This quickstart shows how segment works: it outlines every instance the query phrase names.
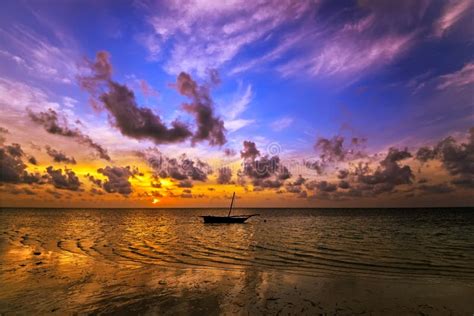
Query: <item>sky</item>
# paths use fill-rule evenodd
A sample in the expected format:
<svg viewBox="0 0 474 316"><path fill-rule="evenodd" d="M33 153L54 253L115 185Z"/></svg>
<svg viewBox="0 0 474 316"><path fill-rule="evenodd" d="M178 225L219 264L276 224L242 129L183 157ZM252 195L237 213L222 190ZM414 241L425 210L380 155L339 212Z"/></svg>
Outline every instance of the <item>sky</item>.
<svg viewBox="0 0 474 316"><path fill-rule="evenodd" d="M470 0L432 1L427 0L291 1L196 0L190 1L6 1L0 3L0 203L5 207L226 207L233 192L237 194L236 207L395 207L474 206L474 2Z"/></svg>

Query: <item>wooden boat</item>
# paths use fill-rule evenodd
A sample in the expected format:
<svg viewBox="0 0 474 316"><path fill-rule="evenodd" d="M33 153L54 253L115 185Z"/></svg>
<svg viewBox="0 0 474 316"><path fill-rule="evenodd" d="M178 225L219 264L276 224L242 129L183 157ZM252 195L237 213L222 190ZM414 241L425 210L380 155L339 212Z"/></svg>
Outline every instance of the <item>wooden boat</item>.
<svg viewBox="0 0 474 316"><path fill-rule="evenodd" d="M231 213L234 200L235 196L235 192L234 191L233 195L228 215L226 216L214 216L210 215L202 216L204 223L243 223L249 218L254 216L258 216L260 214L242 215L235 215L231 216Z"/></svg>

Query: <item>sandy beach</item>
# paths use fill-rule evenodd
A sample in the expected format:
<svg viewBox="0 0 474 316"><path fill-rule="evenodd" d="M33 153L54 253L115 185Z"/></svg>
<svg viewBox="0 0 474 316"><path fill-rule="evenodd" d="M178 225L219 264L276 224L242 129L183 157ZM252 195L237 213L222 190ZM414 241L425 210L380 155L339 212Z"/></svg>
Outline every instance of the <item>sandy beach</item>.
<svg viewBox="0 0 474 316"><path fill-rule="evenodd" d="M218 315L224 314L255 315L263 314L282 315L401 315L469 315L473 309L474 284L429 282L404 282L387 279L324 277L310 277L282 271L196 269L165 269L153 267L122 266L90 263L60 263L50 254L26 258L21 265L3 272L2 282L4 286L0 292L0 313L45 314L49 313L62 314L81 313L121 314ZM26 279L16 278L21 275Z"/></svg>

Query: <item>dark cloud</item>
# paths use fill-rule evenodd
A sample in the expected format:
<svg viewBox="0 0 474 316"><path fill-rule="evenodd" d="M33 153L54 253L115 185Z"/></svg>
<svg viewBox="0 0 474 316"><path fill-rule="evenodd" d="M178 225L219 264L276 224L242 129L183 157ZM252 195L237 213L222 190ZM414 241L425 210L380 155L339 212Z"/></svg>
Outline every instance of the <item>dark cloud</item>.
<svg viewBox="0 0 474 316"><path fill-rule="evenodd" d="M352 168L339 170L337 175L340 180L337 184L326 181L310 181L305 183L305 187L310 191L314 191L314 195L308 197L335 201L358 197L374 197L380 194L387 193L392 193L397 185L411 184L414 177L410 167L406 165L401 165L402 161L413 156L406 149L402 150L394 148L390 148L384 159L381 160L375 170L371 169L368 162L359 162L356 164L350 164Z"/></svg>
<svg viewBox="0 0 474 316"><path fill-rule="evenodd" d="M110 115L110 120L115 127L124 135L137 139L148 139L157 144L172 143L181 142L189 138L192 134L188 127L183 123L176 120L171 123L170 129L162 122L160 117L154 113L151 109L137 106L134 93L126 86L112 81L108 81L109 91L102 94L99 98Z"/></svg>
<svg viewBox="0 0 474 316"><path fill-rule="evenodd" d="M208 175L212 174L212 169L209 164L204 162L199 159L193 160L183 154L178 158L172 158L166 157L156 149L152 148L142 152L137 152L137 156L145 160L160 178L170 178L181 181L184 180L189 180L205 182L208 178Z"/></svg>
<svg viewBox="0 0 474 316"><path fill-rule="evenodd" d="M223 120L214 115L212 100L210 96L208 87L204 86L198 86L196 82L192 79L190 75L182 71L178 76L176 86L178 92L192 100L192 103L187 103L183 104L184 110L195 116L197 129L192 137L193 144L194 143L207 140L211 146L218 145L220 146L226 143L225 130Z"/></svg>
<svg viewBox="0 0 474 316"><path fill-rule="evenodd" d="M150 186L154 188L161 188L162 186L160 180L159 182L159 177L156 175L152 175L152 181L150 181Z"/></svg>
<svg viewBox="0 0 474 316"><path fill-rule="evenodd" d="M61 199L63 195L61 193L54 190L48 189L47 189L44 191L51 195L56 199Z"/></svg>
<svg viewBox="0 0 474 316"><path fill-rule="evenodd" d="M106 192L111 193L118 193L124 195L129 195L132 191L132 186L130 182L129 183L129 178L132 177L139 172L135 169L134 169L129 166L125 167L106 166L105 168L101 168L96 171L102 174L109 179L102 182L102 187Z"/></svg>
<svg viewBox="0 0 474 316"><path fill-rule="evenodd" d="M352 137L348 145L345 147L345 137L338 135L329 138L319 137L314 146L315 151L319 153L319 159L304 161L304 165L309 169L314 170L319 174L322 174L327 167L334 163L367 157L363 150L363 146L365 146L367 139L359 137Z"/></svg>
<svg viewBox="0 0 474 316"><path fill-rule="evenodd" d="M333 192L337 190L337 185L326 181L313 181L315 180L308 182L305 185L306 188L310 190L316 190L322 192Z"/></svg>
<svg viewBox="0 0 474 316"><path fill-rule="evenodd" d="M304 191L304 190L300 192L299 193L297 196L299 198L306 198L308 197L307 192L308 191Z"/></svg>
<svg viewBox="0 0 474 316"><path fill-rule="evenodd" d="M240 153L242 158L246 160L255 160L257 156L261 155L260 154L259 150L256 148L256 144L254 142L248 141L244 141L243 144L243 149Z"/></svg>
<svg viewBox="0 0 474 316"><path fill-rule="evenodd" d="M182 180L184 181L180 181L177 185L178 187L183 188L191 188L193 187L193 183L191 181L187 180Z"/></svg>
<svg viewBox="0 0 474 316"><path fill-rule="evenodd" d="M338 171L338 175L336 176L340 179L344 179L347 178L350 172L348 172L350 171L346 169L342 169Z"/></svg>
<svg viewBox="0 0 474 316"><path fill-rule="evenodd" d="M244 179L239 179L244 176L250 178L254 186L265 188L278 188L282 186L285 180L291 177L289 170L282 163L279 156L276 155L271 157L267 155L257 159L256 157L260 155L260 153L253 142L249 141L243 141L243 149L241 152L241 156L244 160L243 165L243 171L238 173L239 183L244 183Z"/></svg>
<svg viewBox="0 0 474 316"><path fill-rule="evenodd" d="M343 146L344 140L343 136L335 136L330 139L319 137L314 146L316 150L321 152L320 156L323 161L343 161L345 157L346 153Z"/></svg>
<svg viewBox="0 0 474 316"><path fill-rule="evenodd" d="M20 145L16 143L14 143L5 147L7 151L11 156L16 157L21 157L25 154L24 153Z"/></svg>
<svg viewBox="0 0 474 316"><path fill-rule="evenodd" d="M49 133L66 137L70 137L79 143L87 146L94 150L99 156L102 159L109 161L111 160L106 149L92 140L89 136L82 133L79 129L75 128L73 129L68 126L69 124L65 118L58 116L57 112L49 108L48 111L37 113L35 113L28 109L28 114L32 121L42 126Z"/></svg>
<svg viewBox="0 0 474 316"><path fill-rule="evenodd" d="M220 184L226 184L230 183L232 175L232 170L228 167L218 168L218 173L217 182Z"/></svg>
<svg viewBox="0 0 474 316"><path fill-rule="evenodd" d="M81 185L81 183L75 173L75 172L69 169L65 169L63 174L62 169L55 169L51 166L46 168L46 170L48 175L51 183L53 184L55 188L69 190L74 191L78 191Z"/></svg>
<svg viewBox="0 0 474 316"><path fill-rule="evenodd" d="M20 188L12 187L8 192L15 195L19 194L30 195L36 195L36 193L27 188Z"/></svg>
<svg viewBox="0 0 474 316"><path fill-rule="evenodd" d="M100 179L98 179L93 176L89 174L87 174L86 177L89 181L99 187L102 187L102 180Z"/></svg>
<svg viewBox="0 0 474 316"><path fill-rule="evenodd" d="M276 179L254 179L252 183L253 183L253 185L257 187L274 189L279 188L283 185L283 181Z"/></svg>
<svg viewBox="0 0 474 316"><path fill-rule="evenodd" d="M346 189L350 188L350 185L348 181L342 180L341 180L338 185L338 187L342 189Z"/></svg>
<svg viewBox="0 0 474 316"><path fill-rule="evenodd" d="M149 139L156 144L179 143L191 138L193 143L207 140L210 145L222 145L226 142L224 125L223 121L213 114L212 101L207 87L198 85L188 74L182 73L178 76L176 86L179 93L190 98L193 102L182 105L185 111L195 116L197 129L193 134L187 125L177 120L171 123L171 127L167 127L165 123L151 109L138 106L133 91L126 86L116 82L111 78L112 68L110 61L110 55L106 52L102 51L97 53L95 61L86 61L88 72L78 77L80 86L86 91L90 93L93 106L98 109L107 109L111 123L124 135L136 139Z"/></svg>
<svg viewBox="0 0 474 316"><path fill-rule="evenodd" d="M301 185L305 183L306 179L307 178L305 178L300 175L299 174L297 178L293 183L293 185Z"/></svg>
<svg viewBox="0 0 474 316"><path fill-rule="evenodd" d="M290 176L288 169L284 166L282 164L278 156L274 156L270 157L269 156L265 156L250 162L244 163L244 174L249 177L253 179L265 179L275 175L278 178L283 180L286 179Z"/></svg>
<svg viewBox="0 0 474 316"><path fill-rule="evenodd" d="M60 163L62 162L70 164L76 164L76 159L75 161L74 157L68 157L62 152L54 149L49 146L47 146L45 147L48 155L53 158L54 161Z"/></svg>
<svg viewBox="0 0 474 316"><path fill-rule="evenodd" d="M454 190L454 188L450 186L446 183L441 183L443 184L439 184L429 185L425 184L418 186L418 189L427 193L440 194L453 192Z"/></svg>
<svg viewBox="0 0 474 316"><path fill-rule="evenodd" d="M101 190L96 189L98 188L91 188L90 191L91 194L94 195L104 195L104 192Z"/></svg>
<svg viewBox="0 0 474 316"><path fill-rule="evenodd" d="M360 168L356 171L358 182L374 186L374 192L379 193L391 191L395 186L403 184L411 184L414 177L410 167L406 165L404 166L400 166L399 162L413 156L406 150L401 150L394 148L390 148L385 158L379 163L379 167L371 174L367 166Z"/></svg>
<svg viewBox="0 0 474 316"><path fill-rule="evenodd" d="M42 177L38 174L32 174L26 171L26 165L21 158L24 156L24 152L19 144L12 144L4 147L0 147L0 182L9 183L26 183L30 184L35 183L41 183Z"/></svg>
<svg viewBox="0 0 474 316"><path fill-rule="evenodd" d="M103 84L105 82L110 80L113 72L113 68L110 62L110 54L106 51L97 51L95 62L88 59L84 59L84 65L88 72L87 74L82 75L78 76L78 80L80 87L87 91L91 92L93 96L97 95L99 89Z"/></svg>
<svg viewBox="0 0 474 316"><path fill-rule="evenodd" d="M3 145L6 140L6 136L5 138L4 134L9 134L9 130L5 128L0 126L0 145Z"/></svg>
<svg viewBox="0 0 474 316"><path fill-rule="evenodd" d="M456 177L452 181L453 184L464 187L474 188L474 126L469 131L469 136L467 142L459 144L453 137L448 137L442 140L432 147L423 147L418 150L415 158L422 162L425 162L436 159L442 162L443 166L451 175Z"/></svg>
<svg viewBox="0 0 474 316"><path fill-rule="evenodd" d="M37 165L37 159L33 156L29 156L28 158L28 162L34 165Z"/></svg>
<svg viewBox="0 0 474 316"><path fill-rule="evenodd" d="M304 161L304 164L308 169L315 170L317 174L321 175L323 172L324 167L323 166L322 162L317 160L318 161Z"/></svg>
<svg viewBox="0 0 474 316"><path fill-rule="evenodd" d="M236 155L236 154L235 150L234 150L230 148L225 148L224 151L225 156L230 157L232 157Z"/></svg>
<svg viewBox="0 0 474 316"><path fill-rule="evenodd" d="M288 184L285 187L286 191L290 193L301 193L302 190L300 185Z"/></svg>

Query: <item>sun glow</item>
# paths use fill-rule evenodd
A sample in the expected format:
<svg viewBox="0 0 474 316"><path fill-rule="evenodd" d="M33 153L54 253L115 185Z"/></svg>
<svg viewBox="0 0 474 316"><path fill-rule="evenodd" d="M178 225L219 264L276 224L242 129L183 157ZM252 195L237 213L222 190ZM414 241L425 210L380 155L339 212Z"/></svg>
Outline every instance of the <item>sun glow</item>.
<svg viewBox="0 0 474 316"><path fill-rule="evenodd" d="M160 200L156 198L154 198L152 202L154 204L156 204L160 202Z"/></svg>

